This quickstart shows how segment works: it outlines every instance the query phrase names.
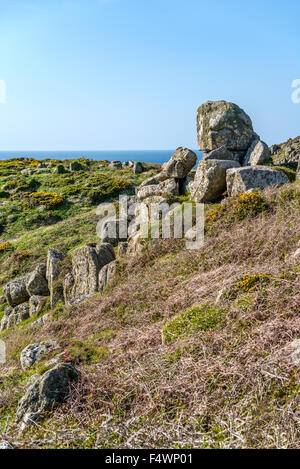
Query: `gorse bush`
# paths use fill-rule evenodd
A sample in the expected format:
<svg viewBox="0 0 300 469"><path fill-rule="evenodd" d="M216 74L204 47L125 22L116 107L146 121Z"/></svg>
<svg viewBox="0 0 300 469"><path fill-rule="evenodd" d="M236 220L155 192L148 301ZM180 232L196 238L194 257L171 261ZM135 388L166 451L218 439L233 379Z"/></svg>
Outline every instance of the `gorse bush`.
<svg viewBox="0 0 300 469"><path fill-rule="evenodd" d="M219 205L215 208L206 212L205 222L206 220L206 230L211 230L216 222L221 222L223 226L231 226L235 223L243 220L248 217L255 217L260 213L268 209L270 205L268 201L260 194L256 192L251 193L243 193L231 198L225 199L224 203Z"/></svg>
<svg viewBox="0 0 300 469"><path fill-rule="evenodd" d="M11 251L13 249L13 245L9 242L5 242L0 244L0 253L6 252L7 251Z"/></svg>
<svg viewBox="0 0 300 469"><path fill-rule="evenodd" d="M49 209L52 209L60 205L64 201L64 197L60 195L55 193L41 192L35 192L33 193L25 192L22 197L23 199L23 204L24 208L34 208L42 205Z"/></svg>

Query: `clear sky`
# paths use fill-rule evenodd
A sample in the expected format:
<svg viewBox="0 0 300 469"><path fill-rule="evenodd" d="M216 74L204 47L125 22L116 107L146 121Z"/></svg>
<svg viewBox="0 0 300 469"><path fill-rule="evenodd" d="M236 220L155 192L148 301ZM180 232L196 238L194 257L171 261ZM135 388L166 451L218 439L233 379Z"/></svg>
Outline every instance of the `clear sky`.
<svg viewBox="0 0 300 469"><path fill-rule="evenodd" d="M292 102L292 82L300 77L300 0L49 0L0 0L0 84L6 83L6 104L0 104L0 150L69 150L168 149L180 146L196 147L196 111L198 106L208 100L224 99L238 103L252 118L255 129L268 144L277 143L300 134L300 105Z"/></svg>

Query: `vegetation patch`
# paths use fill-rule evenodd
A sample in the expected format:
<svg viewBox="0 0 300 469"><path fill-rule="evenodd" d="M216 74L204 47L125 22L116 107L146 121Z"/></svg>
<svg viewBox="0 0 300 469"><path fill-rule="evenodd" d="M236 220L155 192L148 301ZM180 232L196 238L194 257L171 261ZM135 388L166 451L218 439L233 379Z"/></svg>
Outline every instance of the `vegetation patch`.
<svg viewBox="0 0 300 469"><path fill-rule="evenodd" d="M164 344L174 343L179 338L184 336L191 335L197 332L216 328L226 319L226 311L214 305L208 303L201 306L196 305L182 314L178 315L164 326L162 333L162 339Z"/></svg>
<svg viewBox="0 0 300 469"><path fill-rule="evenodd" d="M230 227L235 223L243 220L249 217L253 218L270 207L270 203L265 199L263 195L258 192L254 192L250 193L243 193L231 198L225 199L224 203L218 205L212 210L207 211L205 221L206 227L206 231L209 231L214 228L217 222L221 222L222 227Z"/></svg>

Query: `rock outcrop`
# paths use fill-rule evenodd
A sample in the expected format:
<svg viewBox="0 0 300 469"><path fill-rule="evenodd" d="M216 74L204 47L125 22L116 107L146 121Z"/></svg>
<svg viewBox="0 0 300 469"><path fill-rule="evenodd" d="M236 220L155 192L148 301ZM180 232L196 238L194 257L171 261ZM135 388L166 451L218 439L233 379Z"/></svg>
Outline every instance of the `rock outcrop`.
<svg viewBox="0 0 300 469"><path fill-rule="evenodd" d="M3 331L9 328L11 328L19 324L25 320L29 318L29 304L30 303L26 302L13 307L15 308L9 307L7 308L1 321L1 324L0 331Z"/></svg>
<svg viewBox="0 0 300 469"><path fill-rule="evenodd" d="M16 417L16 422L22 424L21 429L28 425L41 419L44 413L51 411L58 405L65 400L69 392L71 384L79 380L81 376L79 371L72 364L62 363L40 376L35 374L30 381L29 386L25 395L20 401L18 405Z"/></svg>
<svg viewBox="0 0 300 469"><path fill-rule="evenodd" d="M257 166L255 167L245 167L228 169L226 176L227 182L227 190L229 196L234 196L240 193L244 193L251 189L257 188L264 189L270 186L275 186L284 184L289 182L288 178L283 172L272 169L266 166Z"/></svg>
<svg viewBox="0 0 300 469"><path fill-rule="evenodd" d="M74 251L72 258L72 273L65 278L65 286L64 284L65 296L70 301L85 296L91 295L99 291L99 273L104 266L115 260L115 254L112 245L108 243L103 243L95 246L88 245L81 247Z"/></svg>
<svg viewBox="0 0 300 469"><path fill-rule="evenodd" d="M274 164L280 166L285 166L289 167L295 171L300 160L300 135L294 139L289 139L285 142L278 145L274 145L270 147L271 156Z"/></svg>

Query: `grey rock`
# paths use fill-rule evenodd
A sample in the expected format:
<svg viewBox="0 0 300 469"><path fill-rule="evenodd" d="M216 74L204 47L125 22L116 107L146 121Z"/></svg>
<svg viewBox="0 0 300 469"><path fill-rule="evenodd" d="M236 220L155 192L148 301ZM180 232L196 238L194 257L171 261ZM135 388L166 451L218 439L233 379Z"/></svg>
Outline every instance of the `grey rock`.
<svg viewBox="0 0 300 469"><path fill-rule="evenodd" d="M26 287L27 291L30 296L36 295L43 296L49 296L50 292L49 293L48 283L46 279L46 264L40 263L35 269L32 273L30 273L26 279Z"/></svg>
<svg viewBox="0 0 300 469"><path fill-rule="evenodd" d="M235 160L235 158L233 156L233 152L230 152L225 145L208 153L204 153L203 156L203 160L210 160L208 159L217 160ZM239 161L239 159L235 161Z"/></svg>
<svg viewBox="0 0 300 469"><path fill-rule="evenodd" d="M174 178L168 179L158 184L149 185L141 186L137 189L137 197L139 201L143 201L149 197L158 196L165 197L170 195L179 196L179 191L178 184Z"/></svg>
<svg viewBox="0 0 300 469"><path fill-rule="evenodd" d="M141 163L139 162L135 162L133 167L133 171L135 174L139 174L143 172L143 167Z"/></svg>
<svg viewBox="0 0 300 469"><path fill-rule="evenodd" d="M30 324L30 327L33 328L40 327L44 325L50 319L50 315L48 314L44 314L43 316L39 318L35 321Z"/></svg>
<svg viewBox="0 0 300 469"><path fill-rule="evenodd" d="M28 293L26 287L26 277L22 277L24 278L19 278L12 281L7 284L4 288L4 293L8 303L12 306L15 306L25 302L28 301L30 295Z"/></svg>
<svg viewBox="0 0 300 469"><path fill-rule="evenodd" d="M187 148L179 147L175 152L171 158L163 167L162 174L167 178L184 179L192 169L195 165L197 161L197 157L195 153L191 150Z"/></svg>
<svg viewBox="0 0 300 469"><path fill-rule="evenodd" d="M93 246L86 245L75 250L72 257L72 273L74 280L72 291L68 295L69 300L93 294L98 291L99 273L102 268L107 264L111 262L115 259L115 254L112 245L103 242L102 244Z"/></svg>
<svg viewBox="0 0 300 469"><path fill-rule="evenodd" d="M192 187L191 200L199 203L208 202L213 202L220 198L226 190L226 171L230 168L239 168L240 166L239 162L228 160L205 160L199 162L194 182Z"/></svg>
<svg viewBox="0 0 300 469"><path fill-rule="evenodd" d="M58 342L54 340L45 341L40 343L36 343L28 345L25 349L23 349L20 356L20 360L21 366L23 370L29 368L43 359L44 356L53 351L59 348Z"/></svg>
<svg viewBox="0 0 300 469"><path fill-rule="evenodd" d="M240 107L232 103L224 101L209 101L198 108L197 125L198 144L199 150L210 151L217 149L225 145L229 150L238 151L247 150L255 137L258 137L253 130L251 119Z"/></svg>
<svg viewBox="0 0 300 469"><path fill-rule="evenodd" d="M252 166L263 165L268 163L270 159L270 152L269 148L266 143L262 142L261 140L255 139L249 148L245 157L243 164L243 166L247 166L248 165Z"/></svg>
<svg viewBox="0 0 300 469"><path fill-rule="evenodd" d="M110 168L115 169L122 169L122 163L118 160L113 160L109 165Z"/></svg>
<svg viewBox="0 0 300 469"><path fill-rule="evenodd" d="M71 384L78 381L81 377L80 373L72 364L62 363L40 376L36 376L32 379L24 397L19 402L16 417L16 422L22 424L21 429L28 425L41 419L44 413L52 411L54 408L66 399L70 388Z"/></svg>
<svg viewBox="0 0 300 469"><path fill-rule="evenodd" d="M288 178L283 172L272 169L266 166L261 166L251 167L246 167L228 169L226 176L228 195L230 196L234 196L240 193L244 193L251 189L259 188L264 189L270 186L278 186L289 182Z"/></svg>
<svg viewBox="0 0 300 469"><path fill-rule="evenodd" d="M18 305L13 308L11 307L7 308L1 322L1 331L11 328L19 324L25 320L29 318L29 304L27 303L23 303L19 305Z"/></svg>
<svg viewBox="0 0 300 469"><path fill-rule="evenodd" d="M99 290L102 294L106 285L114 278L116 270L117 262L118 261L113 261L102 268L99 273Z"/></svg>
<svg viewBox="0 0 300 469"><path fill-rule="evenodd" d="M56 280L58 279L60 272L59 266L59 262L63 260L66 256L66 254L56 249L52 248L48 250L46 270L46 278L48 282L48 286L50 293L50 306L53 307L60 301L63 300L63 291L56 284Z"/></svg>

